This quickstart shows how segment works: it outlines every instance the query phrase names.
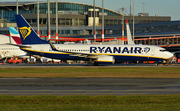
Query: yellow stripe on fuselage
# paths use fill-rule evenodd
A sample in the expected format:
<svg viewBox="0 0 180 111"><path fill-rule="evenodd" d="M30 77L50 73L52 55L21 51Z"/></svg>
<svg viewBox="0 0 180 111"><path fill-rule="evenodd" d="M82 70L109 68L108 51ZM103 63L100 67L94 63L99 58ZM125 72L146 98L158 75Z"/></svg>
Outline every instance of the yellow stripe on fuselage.
<svg viewBox="0 0 180 111"><path fill-rule="evenodd" d="M113 61L108 61L102 60L98 60L98 62L111 62Z"/></svg>

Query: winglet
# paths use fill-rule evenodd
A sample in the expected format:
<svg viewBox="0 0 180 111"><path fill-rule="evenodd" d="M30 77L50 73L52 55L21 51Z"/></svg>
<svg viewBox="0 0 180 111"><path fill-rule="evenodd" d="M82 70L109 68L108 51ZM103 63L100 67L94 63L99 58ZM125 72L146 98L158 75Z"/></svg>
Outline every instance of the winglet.
<svg viewBox="0 0 180 111"><path fill-rule="evenodd" d="M130 28L128 22L128 20L126 20L126 26L127 34L128 44L135 44L133 40L132 39Z"/></svg>
<svg viewBox="0 0 180 111"><path fill-rule="evenodd" d="M51 42L49 39L48 41L53 51L58 51L55 47Z"/></svg>

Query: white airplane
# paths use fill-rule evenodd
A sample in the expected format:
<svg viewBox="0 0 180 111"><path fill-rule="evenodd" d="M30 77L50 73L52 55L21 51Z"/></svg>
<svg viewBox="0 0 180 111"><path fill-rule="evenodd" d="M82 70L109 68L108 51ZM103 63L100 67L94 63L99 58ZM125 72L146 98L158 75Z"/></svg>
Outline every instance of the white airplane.
<svg viewBox="0 0 180 111"><path fill-rule="evenodd" d="M9 43L15 44L17 43L13 40L14 39L9 36L4 35L0 34L0 40L1 38L0 43L0 44L4 44ZM19 37L19 39L20 39L20 38Z"/></svg>
<svg viewBox="0 0 180 111"><path fill-rule="evenodd" d="M22 45L18 45L22 50L34 55L37 55L55 59L68 60L83 60L88 61L88 66L94 65L98 65L98 63L113 63L116 61L161 61L169 58L173 56L173 54L160 47L151 45L104 45L98 44L100 45L94 44L87 45L81 44L72 44L74 45L68 44L54 44L54 45L50 42L40 39L34 30L28 23L21 15L17 14L18 15L15 15L21 39Z"/></svg>
<svg viewBox="0 0 180 111"><path fill-rule="evenodd" d="M10 42L11 43L21 44L20 36L19 34L14 27L9 27L10 35L10 37L11 35L13 39L10 39L12 40L4 43L5 44L0 44L0 59L6 58L10 58L16 56L20 57L21 58L25 58L29 57L27 53L27 52L22 51L18 46L8 45L6 44ZM1 38L1 40L4 40L4 38Z"/></svg>

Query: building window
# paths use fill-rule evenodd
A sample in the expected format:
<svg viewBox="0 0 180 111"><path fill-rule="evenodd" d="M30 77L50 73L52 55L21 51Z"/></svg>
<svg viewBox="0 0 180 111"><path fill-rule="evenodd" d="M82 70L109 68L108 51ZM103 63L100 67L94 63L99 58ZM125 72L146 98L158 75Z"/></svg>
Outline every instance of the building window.
<svg viewBox="0 0 180 111"><path fill-rule="evenodd" d="M78 25L78 19L75 19L74 21L74 25Z"/></svg>
<svg viewBox="0 0 180 111"><path fill-rule="evenodd" d="M114 20L114 25L118 25L118 20Z"/></svg>
<svg viewBox="0 0 180 111"><path fill-rule="evenodd" d="M109 25L109 20L105 20L105 25L109 26L107 25Z"/></svg>
<svg viewBox="0 0 180 111"><path fill-rule="evenodd" d="M66 19L66 25L72 25L72 19Z"/></svg>
<svg viewBox="0 0 180 111"><path fill-rule="evenodd" d="M36 19L32 19L32 24L37 24L37 23Z"/></svg>
<svg viewBox="0 0 180 111"><path fill-rule="evenodd" d="M56 23L56 19L54 18L49 19L52 21L50 21L52 25L55 25Z"/></svg>
<svg viewBox="0 0 180 111"><path fill-rule="evenodd" d="M60 25L65 25L65 21L66 22L64 18L60 20L63 22L59 22L62 24Z"/></svg>
<svg viewBox="0 0 180 111"><path fill-rule="evenodd" d="M79 19L79 25L84 25L84 20L83 19Z"/></svg>
<svg viewBox="0 0 180 111"><path fill-rule="evenodd" d="M110 25L114 25L114 20L110 20Z"/></svg>

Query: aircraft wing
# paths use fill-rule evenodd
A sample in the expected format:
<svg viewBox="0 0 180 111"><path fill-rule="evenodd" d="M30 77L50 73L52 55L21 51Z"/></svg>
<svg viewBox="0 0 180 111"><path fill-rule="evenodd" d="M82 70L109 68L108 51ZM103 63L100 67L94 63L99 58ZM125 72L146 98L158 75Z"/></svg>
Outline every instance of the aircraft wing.
<svg viewBox="0 0 180 111"><path fill-rule="evenodd" d="M180 51L173 51L175 52L170 52L174 54L179 54L180 52Z"/></svg>
<svg viewBox="0 0 180 111"><path fill-rule="evenodd" d="M96 59L100 56L99 55L86 53L74 52L65 51L57 50L53 44L49 41L48 41L53 51L61 52L68 53L69 53L70 56L75 56L87 58Z"/></svg>

